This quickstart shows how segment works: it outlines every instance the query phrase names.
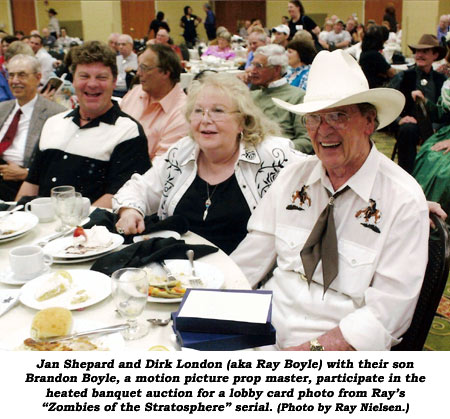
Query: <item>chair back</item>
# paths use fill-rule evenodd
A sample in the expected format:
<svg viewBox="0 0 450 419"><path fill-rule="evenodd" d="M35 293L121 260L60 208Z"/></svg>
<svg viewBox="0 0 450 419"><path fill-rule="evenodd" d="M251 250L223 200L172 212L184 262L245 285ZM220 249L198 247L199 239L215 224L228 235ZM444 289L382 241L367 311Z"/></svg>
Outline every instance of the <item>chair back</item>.
<svg viewBox="0 0 450 419"><path fill-rule="evenodd" d="M430 217L437 227L430 232L428 261L424 279L417 304L410 327L402 337L402 341L391 349L394 351L410 351L414 350L421 351L423 348L447 281L449 272L450 256L450 250L449 233L445 222L434 214L430 213Z"/></svg>

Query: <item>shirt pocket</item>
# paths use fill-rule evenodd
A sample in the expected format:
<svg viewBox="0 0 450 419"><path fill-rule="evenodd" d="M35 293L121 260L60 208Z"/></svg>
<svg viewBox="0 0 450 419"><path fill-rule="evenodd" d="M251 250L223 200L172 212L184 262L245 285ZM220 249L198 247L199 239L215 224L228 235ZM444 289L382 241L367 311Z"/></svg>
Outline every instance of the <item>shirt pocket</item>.
<svg viewBox="0 0 450 419"><path fill-rule="evenodd" d="M377 254L374 250L353 242L345 240L339 240L338 244L339 262L339 272L338 276L330 286L337 291L347 295L358 300L362 300L365 292L370 285L375 271L375 262Z"/></svg>
<svg viewBox="0 0 450 419"><path fill-rule="evenodd" d="M281 224L277 224L276 229L276 244L275 244L278 257L278 266L284 270L289 270L297 272L304 272L301 261L300 253L311 231L302 228L289 226Z"/></svg>

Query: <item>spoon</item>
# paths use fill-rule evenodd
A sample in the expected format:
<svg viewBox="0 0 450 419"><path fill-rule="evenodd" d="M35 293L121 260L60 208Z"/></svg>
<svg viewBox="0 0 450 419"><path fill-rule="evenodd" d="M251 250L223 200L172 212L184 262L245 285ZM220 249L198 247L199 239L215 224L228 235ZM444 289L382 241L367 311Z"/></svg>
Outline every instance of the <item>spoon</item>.
<svg viewBox="0 0 450 419"><path fill-rule="evenodd" d="M148 318L150 319L145 319L149 322L154 325L159 326L164 326L168 325L171 319L169 318L165 319L153 318Z"/></svg>

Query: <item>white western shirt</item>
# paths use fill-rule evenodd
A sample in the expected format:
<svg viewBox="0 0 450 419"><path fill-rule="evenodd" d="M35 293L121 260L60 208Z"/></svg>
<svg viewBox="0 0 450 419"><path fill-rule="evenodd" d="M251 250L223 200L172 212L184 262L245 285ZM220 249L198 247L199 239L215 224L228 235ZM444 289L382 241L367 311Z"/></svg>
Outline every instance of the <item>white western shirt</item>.
<svg viewBox="0 0 450 419"><path fill-rule="evenodd" d="M426 269L429 227L427 202L421 189L414 179L393 162L377 151L374 145L362 168L345 183L351 188L335 199L334 211L339 257L339 274L324 296L322 269L320 261L309 287L305 277L300 253L318 217L329 201L325 188L334 193L332 186L320 161L316 156L310 156L304 163L294 163L282 171L249 220L248 227L249 233L231 256L243 271L250 283L255 286L273 266L276 260L277 266L264 288L273 290L273 323L277 331L277 346L283 348L301 344L319 336L339 325L346 341L358 350L388 350L409 327ZM372 204L374 200L377 219L372 215L365 221L364 214ZM303 190L307 194L302 203L295 193Z"/></svg>

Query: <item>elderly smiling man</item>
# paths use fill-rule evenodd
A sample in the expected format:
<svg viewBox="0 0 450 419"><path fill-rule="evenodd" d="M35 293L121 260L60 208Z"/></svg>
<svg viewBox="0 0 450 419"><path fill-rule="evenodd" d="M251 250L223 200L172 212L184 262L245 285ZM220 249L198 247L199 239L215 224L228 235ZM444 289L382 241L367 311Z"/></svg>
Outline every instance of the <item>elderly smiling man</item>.
<svg viewBox="0 0 450 419"><path fill-rule="evenodd" d="M428 215L427 203L420 187L412 177L378 151L370 138L374 130L392 122L401 112L405 99L400 92L388 88L370 89L362 71L356 61L343 50L319 52L312 65L304 104L294 105L274 99L283 108L303 115L316 155L299 164L295 163L282 171L249 220L248 235L232 255L254 287L266 275L276 262L277 266L264 288L273 290L273 322L277 330L277 346L282 349L305 350L389 350L409 326L421 286L427 261Z"/></svg>

